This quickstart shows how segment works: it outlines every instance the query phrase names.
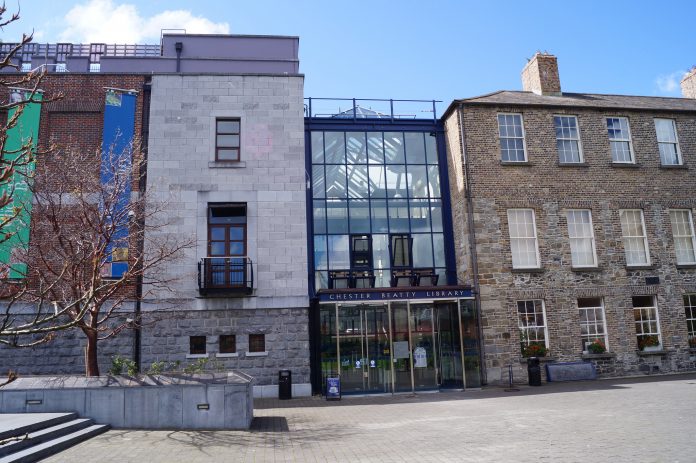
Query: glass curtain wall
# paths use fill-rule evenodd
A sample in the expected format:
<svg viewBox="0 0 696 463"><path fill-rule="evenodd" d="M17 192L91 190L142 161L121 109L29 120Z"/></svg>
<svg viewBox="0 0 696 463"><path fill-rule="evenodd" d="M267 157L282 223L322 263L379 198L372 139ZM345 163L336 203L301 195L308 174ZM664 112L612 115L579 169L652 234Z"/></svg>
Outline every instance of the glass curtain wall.
<svg viewBox="0 0 696 463"><path fill-rule="evenodd" d="M358 287L383 287L396 286L395 273L401 270L431 270L437 276L437 285L446 285L442 202L436 140L429 132L383 132L313 131L311 135L314 248L314 263L316 289ZM370 270L363 265L356 273L355 259L351 259L355 234L367 237L372 254ZM415 280L408 280L406 285L419 285ZM398 243L400 251L397 256L394 243Z"/></svg>

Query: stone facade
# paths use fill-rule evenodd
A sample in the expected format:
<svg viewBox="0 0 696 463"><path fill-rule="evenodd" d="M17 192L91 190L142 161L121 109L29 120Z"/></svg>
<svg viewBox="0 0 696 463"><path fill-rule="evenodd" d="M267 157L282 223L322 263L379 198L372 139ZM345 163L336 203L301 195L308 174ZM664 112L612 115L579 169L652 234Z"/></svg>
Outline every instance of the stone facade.
<svg viewBox="0 0 696 463"><path fill-rule="evenodd" d="M593 360L602 376L684 371L696 369L696 359L688 344L683 295L696 292L696 268L677 266L669 210L674 208L696 210L696 201L693 196L696 179L690 171L696 163L696 102L691 112L605 108L559 107L529 104L486 104L463 100L458 108L448 114L447 126L450 150L456 149L462 122L465 134L464 150L473 200L471 208L467 207L464 191L455 181L450 181L457 238L463 241L467 214L473 214L483 330L483 348L488 383L507 381L509 364L513 366L516 380L525 379L526 371L520 349L517 308L517 301L535 299L544 301L548 334L549 357L561 361ZM541 267L526 271L512 268L507 210L513 208L534 209ZM572 269L566 213L568 209L591 209L598 262L597 269ZM583 356L577 298L602 297L606 316L609 353L605 357ZM643 209L652 264L644 268L627 268L618 210ZM640 295L656 295L663 350L656 354L638 351L632 297ZM522 114L528 161L513 165L502 163L497 118L498 113ZM584 158L582 164L559 166L553 115L565 114L577 116ZM629 117L636 164L625 165L613 164L605 119L608 115ZM654 121L656 117L675 120L684 165L677 168L661 166ZM463 170L460 153L449 152L450 180L457 178ZM465 263L470 258L460 245L458 259ZM659 284L647 284L646 277L659 277ZM465 270L459 279L472 280L472 273Z"/></svg>

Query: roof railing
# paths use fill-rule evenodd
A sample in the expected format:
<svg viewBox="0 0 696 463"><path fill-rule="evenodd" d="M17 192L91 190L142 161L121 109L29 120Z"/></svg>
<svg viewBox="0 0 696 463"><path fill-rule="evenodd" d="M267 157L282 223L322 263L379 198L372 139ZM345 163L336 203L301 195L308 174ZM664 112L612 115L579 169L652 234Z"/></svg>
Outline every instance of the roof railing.
<svg viewBox="0 0 696 463"><path fill-rule="evenodd" d="M341 119L350 119L355 121L365 119L385 119L391 121L410 119L414 120L425 119L431 119L437 122L437 103L441 103L441 100L384 99L342 98L320 98L306 97L304 108L305 117L310 118ZM428 117L423 117L426 113Z"/></svg>

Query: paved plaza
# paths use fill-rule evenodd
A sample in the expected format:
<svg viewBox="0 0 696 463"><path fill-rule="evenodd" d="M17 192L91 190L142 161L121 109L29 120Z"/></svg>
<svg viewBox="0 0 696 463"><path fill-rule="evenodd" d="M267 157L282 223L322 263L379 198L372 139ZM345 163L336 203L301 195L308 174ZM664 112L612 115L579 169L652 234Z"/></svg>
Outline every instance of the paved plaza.
<svg viewBox="0 0 696 463"><path fill-rule="evenodd" d="M47 460L51 462L139 462L143 463L170 462L443 462L695 462L694 426L696 422L696 374L576 383L545 384L537 388L523 387L517 392L506 392L498 388L473 391L390 396L345 398L339 402L327 402L317 398L296 399L291 401L257 400L252 431L211 431L205 432L112 430Z"/></svg>

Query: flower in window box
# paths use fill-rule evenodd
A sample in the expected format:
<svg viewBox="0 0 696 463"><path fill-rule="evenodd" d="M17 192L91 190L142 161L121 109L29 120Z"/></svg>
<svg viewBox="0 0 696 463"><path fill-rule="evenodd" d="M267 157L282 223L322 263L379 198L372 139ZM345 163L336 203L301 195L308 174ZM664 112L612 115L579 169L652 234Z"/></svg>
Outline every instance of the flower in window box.
<svg viewBox="0 0 696 463"><path fill-rule="evenodd" d="M597 339L587 346L588 351L592 354L601 354L605 353L607 349L605 345L601 340Z"/></svg>
<svg viewBox="0 0 696 463"><path fill-rule="evenodd" d="M696 349L696 336L694 337L689 338L688 343L689 343L689 347L692 348Z"/></svg>
<svg viewBox="0 0 696 463"><path fill-rule="evenodd" d="M650 348L659 347L660 345L659 339L657 335L646 335L648 336L643 336L639 338L638 342L638 346L641 351L648 350L655 350Z"/></svg>
<svg viewBox="0 0 696 463"><path fill-rule="evenodd" d="M545 357L548 352L548 350L544 344L540 343L530 343L529 345L523 346L522 351L523 357Z"/></svg>

